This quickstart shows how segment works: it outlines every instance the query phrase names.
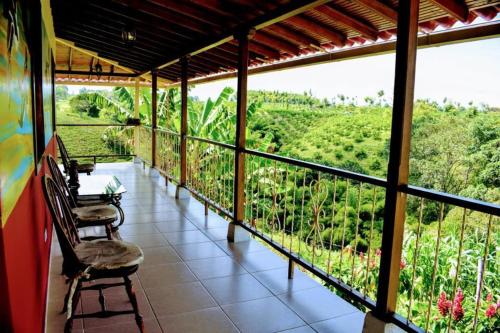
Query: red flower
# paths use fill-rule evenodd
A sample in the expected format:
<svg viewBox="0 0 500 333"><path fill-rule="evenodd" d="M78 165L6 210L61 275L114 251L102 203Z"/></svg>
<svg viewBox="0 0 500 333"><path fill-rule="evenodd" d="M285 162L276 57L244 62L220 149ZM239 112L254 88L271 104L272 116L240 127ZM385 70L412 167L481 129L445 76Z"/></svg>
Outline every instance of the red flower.
<svg viewBox="0 0 500 333"><path fill-rule="evenodd" d="M452 304L451 300L447 300L447 297L445 292L441 292L437 302L438 309L440 313L443 317L447 316L449 312L452 305Z"/></svg>
<svg viewBox="0 0 500 333"><path fill-rule="evenodd" d="M487 309L485 313L485 314L487 318L491 318L495 316L497 312L497 308L496 304L491 304Z"/></svg>
<svg viewBox="0 0 500 333"><path fill-rule="evenodd" d="M493 300L493 296L492 293L488 293L487 297L486 295L486 300L487 302L491 302Z"/></svg>
<svg viewBox="0 0 500 333"><path fill-rule="evenodd" d="M375 253L377 257L378 255L380 258L381 254L381 250L380 249L376 249Z"/></svg>
<svg viewBox="0 0 500 333"><path fill-rule="evenodd" d="M400 264L400 268L401 270L405 268L406 266L406 261L403 259L401 259Z"/></svg>
<svg viewBox="0 0 500 333"><path fill-rule="evenodd" d="M462 306L462 302L464 298L463 292L459 287L453 303L453 305L452 316L455 321L459 321L463 318L464 314L464 311Z"/></svg>

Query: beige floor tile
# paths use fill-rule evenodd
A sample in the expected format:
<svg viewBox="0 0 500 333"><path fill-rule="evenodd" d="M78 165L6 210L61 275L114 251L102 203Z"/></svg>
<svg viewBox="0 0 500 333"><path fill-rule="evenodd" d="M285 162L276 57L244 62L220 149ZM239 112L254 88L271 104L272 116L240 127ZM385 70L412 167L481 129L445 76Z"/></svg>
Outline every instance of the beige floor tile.
<svg viewBox="0 0 500 333"><path fill-rule="evenodd" d="M358 311L355 307L323 287L319 287L315 288L309 289L279 295L279 298L299 315L303 319L309 324L315 322L321 321L348 314L354 313Z"/></svg>
<svg viewBox="0 0 500 333"><path fill-rule="evenodd" d="M163 233L163 235L171 245L188 244L195 243L212 242L209 238L199 230L187 230L189 231L171 232L167 233Z"/></svg>
<svg viewBox="0 0 500 333"><path fill-rule="evenodd" d="M235 256L236 261L240 263L247 271L251 272L255 272L288 267L288 262L283 259L276 254L269 250L262 251L258 251L247 255L243 254L238 257Z"/></svg>
<svg viewBox="0 0 500 333"><path fill-rule="evenodd" d="M118 233L122 236L138 235L149 234L156 234L159 232L158 231L153 224L137 224L125 223L124 225L120 226Z"/></svg>
<svg viewBox="0 0 500 333"><path fill-rule="evenodd" d="M210 332L223 333L236 333L239 331L220 308L209 308L201 310L163 317L158 319L162 328L165 333L179 333L183 332L196 333L206 333Z"/></svg>
<svg viewBox="0 0 500 333"><path fill-rule="evenodd" d="M141 284L143 288L159 288L163 286L197 281L196 277L184 263L173 263L169 264L165 264L145 267L140 268L138 273Z"/></svg>
<svg viewBox="0 0 500 333"><path fill-rule="evenodd" d="M164 247L142 248L144 255L144 262L140 265L140 269L150 266L170 263L181 262L182 260L171 246L162 246Z"/></svg>
<svg viewBox="0 0 500 333"><path fill-rule="evenodd" d="M252 300L260 298L264 298L272 295L269 291L252 276L248 273L243 275L234 275L225 277L206 280L202 280L202 282L209 292L216 300L220 304L227 304Z"/></svg>
<svg viewBox="0 0 500 333"><path fill-rule="evenodd" d="M191 261L187 261L186 263L193 273L200 279L207 279L232 275L236 275L243 274L247 273L245 269L230 257L225 256L223 257L218 257L195 260Z"/></svg>
<svg viewBox="0 0 500 333"><path fill-rule="evenodd" d="M115 316L115 324L107 326L91 328L85 328L85 333L134 333L139 332L139 329L135 322L122 322L117 318ZM163 333L156 319L144 319L144 326L146 333Z"/></svg>
<svg viewBox="0 0 500 333"><path fill-rule="evenodd" d="M362 333L363 329L365 314L361 312L356 312L356 313L335 318L311 324L311 328L312 327L319 333Z"/></svg>
<svg viewBox="0 0 500 333"><path fill-rule="evenodd" d="M182 245L175 245L174 248L182 259L188 261L186 260L191 260L207 258L214 257L227 256L216 244L209 242L211 243L199 243L194 246L192 244Z"/></svg>
<svg viewBox="0 0 500 333"><path fill-rule="evenodd" d="M321 286L320 284L296 268L295 270L293 279L288 279L288 268L281 268L277 269L269 270L253 273L254 277L265 286L274 294L280 294L288 292L297 291Z"/></svg>
<svg viewBox="0 0 500 333"><path fill-rule="evenodd" d="M163 233L172 232L182 231L187 230L197 230L197 227L190 222L187 218L181 218L163 222L154 223L156 229Z"/></svg>
<svg viewBox="0 0 500 333"><path fill-rule="evenodd" d="M150 303L157 317L186 312L190 312L216 306L217 304L205 289L200 282L193 282L182 284L172 285L159 288L147 289L146 290Z"/></svg>
<svg viewBox="0 0 500 333"><path fill-rule="evenodd" d="M122 238L123 240L134 243L135 244L142 248L155 247L165 246L169 245L165 238L159 233L155 234L132 235L123 235Z"/></svg>
<svg viewBox="0 0 500 333"><path fill-rule="evenodd" d="M222 306L224 311L241 332L246 333L252 333L256 332L261 333L266 333L277 332L306 325L298 316L275 297L269 297L261 299L245 302Z"/></svg>

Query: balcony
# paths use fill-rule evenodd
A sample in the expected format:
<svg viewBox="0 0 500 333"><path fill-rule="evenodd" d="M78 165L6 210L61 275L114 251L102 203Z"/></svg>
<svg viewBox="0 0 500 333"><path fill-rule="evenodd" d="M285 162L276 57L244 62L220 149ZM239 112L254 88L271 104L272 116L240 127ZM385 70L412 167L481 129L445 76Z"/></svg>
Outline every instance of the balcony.
<svg viewBox="0 0 500 333"><path fill-rule="evenodd" d="M144 251L145 261L133 280L147 332L357 332L361 332L365 314L348 302L333 293L317 278L296 267L293 279L288 279L288 262L286 258L254 238L232 243L227 241L228 221L210 210L205 216L205 205L193 197L186 200L175 200L175 188L171 183L166 187L164 179L151 169L144 169L140 163L99 163L95 174L112 174L117 176L127 189L121 202L127 218L115 236L139 245ZM61 311L66 290L65 278L60 274L62 259L57 238L54 234L50 272L47 323L47 332L62 332L66 317ZM73 332L135 332L136 328L133 314L106 318L75 319ZM126 310L130 305L123 288L111 288L104 291L107 309L112 310ZM84 291L78 309L86 313L100 311L97 291ZM84 236L97 234L103 230L87 229Z"/></svg>
<svg viewBox="0 0 500 333"><path fill-rule="evenodd" d="M379 203L387 195L387 180L244 148L245 171L243 175L243 220L234 221L235 145L187 135L184 144L179 133L145 126L120 127L121 133L113 143L113 150L118 152L127 145L125 159L134 156L136 163L98 163L97 173L116 174L128 190L123 200L126 220L117 235L144 248L146 261L135 279L149 331L201 331L216 324L210 331L239 330L245 332L272 332L293 329L333 332L361 332L366 324L366 313L374 310L379 296L376 289L381 283L381 263L385 258L374 236L374 228L383 229ZM430 329L433 318L444 320L440 309L442 290L452 288L451 299L464 292L467 306L463 314L471 328L489 320L484 317L486 291L495 288L495 235L498 231L498 207L492 204L408 185L397 189L408 196L406 219L412 218L415 230L405 230L403 234L397 311L391 318L392 323L405 330L417 332ZM64 286L58 271L61 258L54 257L53 262L50 315L48 325L62 325L65 317L58 314ZM131 316L114 319L77 320L78 327L87 331L95 326L135 327ZM97 295L83 295L83 312L98 311ZM437 230L426 228L423 214L437 211ZM91 151L79 151L81 158L106 161L107 156L93 156ZM110 308L116 305L128 306L126 300L110 295ZM325 224L342 236L335 241L333 233L324 235ZM444 209L459 218L445 219ZM182 174L185 178L185 186L177 186ZM234 228L248 238L235 237ZM453 318L447 325L463 324ZM467 239L476 239L473 249ZM190 199L175 199L179 194Z"/></svg>

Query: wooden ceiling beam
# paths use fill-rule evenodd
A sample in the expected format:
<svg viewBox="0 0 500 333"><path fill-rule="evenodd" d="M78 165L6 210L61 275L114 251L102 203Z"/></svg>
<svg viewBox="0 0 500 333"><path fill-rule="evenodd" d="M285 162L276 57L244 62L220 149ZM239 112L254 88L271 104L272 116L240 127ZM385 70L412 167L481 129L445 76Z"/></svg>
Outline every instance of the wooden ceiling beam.
<svg viewBox="0 0 500 333"><path fill-rule="evenodd" d="M388 5L378 0L352 0L363 5L376 13L389 21L393 23L397 23L398 15L397 10L396 10Z"/></svg>
<svg viewBox="0 0 500 333"><path fill-rule="evenodd" d="M221 32L217 30L212 26L195 21L182 15L176 14L171 12L167 10L163 7L141 0L128 0L126 3L131 9L145 13L149 16L153 16L165 21L164 25L168 23L168 24L181 27L187 30L194 31L204 35L209 34L217 34ZM110 0L116 3L123 5L125 3L121 0Z"/></svg>
<svg viewBox="0 0 500 333"><path fill-rule="evenodd" d="M469 12L467 5L463 1L459 0L429 0L433 3L448 13L455 18L462 22L466 22Z"/></svg>
<svg viewBox="0 0 500 333"><path fill-rule="evenodd" d="M68 64L68 70L70 71L72 70L73 54L73 48L71 47L69 47ZM69 74L68 77L69 79Z"/></svg>
<svg viewBox="0 0 500 333"><path fill-rule="evenodd" d="M117 48L119 50L129 52L138 52L142 54L149 54L158 57L162 56L166 52L171 51L166 49L161 49L155 44L150 45L136 42L132 47L125 44L121 39L121 35L116 35L112 33L89 27L81 27L78 25L74 25L58 24L65 32L98 42L102 42Z"/></svg>
<svg viewBox="0 0 500 333"><path fill-rule="evenodd" d="M316 22L310 18L305 18L301 16L296 16L288 19L287 21L301 28L319 35L323 36L333 43L336 46L341 47L345 45L346 37L341 33L335 30L330 27L327 27L321 24Z"/></svg>
<svg viewBox="0 0 500 333"><path fill-rule="evenodd" d="M122 66L116 61L102 57L96 52L91 51L84 48L80 48L76 46L75 45L74 43L64 39L57 37L56 39L56 43L59 43L63 45L71 48L75 50L86 55L93 56L100 59L101 60L114 65L115 66L126 72L133 73L134 73L134 71L126 66Z"/></svg>
<svg viewBox="0 0 500 333"><path fill-rule="evenodd" d="M229 54L218 49L211 49L201 54L207 54L215 58L220 59L221 62L226 63L234 67L238 66L237 65L237 58L236 56L234 57Z"/></svg>
<svg viewBox="0 0 500 333"><path fill-rule="evenodd" d="M297 55L301 52L298 47L286 41L268 34L261 30L261 31L255 33L254 40L265 45L267 45L275 49L281 50L292 55Z"/></svg>
<svg viewBox="0 0 500 333"><path fill-rule="evenodd" d="M220 26L221 21L225 21L225 16L221 15L217 13L207 13L206 10L201 9L194 4L186 4L177 0L149 0L153 3L158 6L175 12L179 14L187 16L193 19L212 26L216 27Z"/></svg>
<svg viewBox="0 0 500 333"><path fill-rule="evenodd" d="M331 19L338 23L354 30L358 32L367 39L374 41L377 39L378 31L375 27L359 19L355 18L351 15L329 5L323 5L315 9L315 12L317 12L321 15Z"/></svg>
<svg viewBox="0 0 500 333"><path fill-rule="evenodd" d="M116 5L111 8L105 5L106 2L101 0L100 2L88 1L88 6L109 15L110 25L116 24L114 22L116 16L123 18L124 22L133 22L135 25L149 28L151 31L160 30L184 39L187 43L193 41L193 33L185 30L186 29L180 29L167 24L165 21L154 16L148 15L144 13L131 10L131 8L126 6ZM199 34L195 34L195 38L200 36Z"/></svg>
<svg viewBox="0 0 500 333"><path fill-rule="evenodd" d="M162 62L152 67L154 68L161 68L170 64L185 56L201 53L209 49L220 45L229 41L233 40L235 32L236 33L252 29L259 30L276 23L301 13L328 2L330 0L295 0L283 5L278 6L276 10L270 11L265 14L225 31L215 37L210 37L198 40L198 43L192 43L186 48L165 58ZM142 74L148 73L150 71L147 71Z"/></svg>
<svg viewBox="0 0 500 333"><path fill-rule="evenodd" d="M313 38L299 32L294 31L284 25L280 23L277 23L265 29L265 31L268 31L276 35L280 35L292 40L299 45L304 45L308 46L313 45L320 47L320 43Z"/></svg>
<svg viewBox="0 0 500 333"><path fill-rule="evenodd" d="M95 52L105 58L113 58L113 60L119 64L122 64L123 67L127 67L132 70L136 71L148 67L147 64L144 63L145 59L144 57L139 58L130 54L124 55L117 55L116 50L109 50L109 48L100 47L96 47L96 45L83 40L74 40L75 46L83 48L89 50L96 49L100 50ZM132 64L134 65L132 66L125 65L125 63ZM62 36L63 38L66 36Z"/></svg>
<svg viewBox="0 0 500 333"><path fill-rule="evenodd" d="M121 42L121 35L122 31L121 27L125 25L125 21L123 21L113 18L113 24L102 24L111 18L110 17L99 13L92 14L83 9L82 15L88 15L89 18L84 21L78 21L71 17L60 15L55 22L56 25L62 24L66 26L73 25L77 27L82 26L88 29L91 29L97 32L104 32L115 33ZM158 43L165 45L171 45L176 48L182 44L179 41L162 33L154 33L155 30L149 29L148 27L144 28L141 26L135 26L138 38L136 42L140 42L144 41L148 42L148 45L153 46Z"/></svg>
<svg viewBox="0 0 500 333"><path fill-rule="evenodd" d="M268 47L257 42L252 40L249 45L249 49L253 52L265 57L276 60L280 58L280 53L276 50Z"/></svg>

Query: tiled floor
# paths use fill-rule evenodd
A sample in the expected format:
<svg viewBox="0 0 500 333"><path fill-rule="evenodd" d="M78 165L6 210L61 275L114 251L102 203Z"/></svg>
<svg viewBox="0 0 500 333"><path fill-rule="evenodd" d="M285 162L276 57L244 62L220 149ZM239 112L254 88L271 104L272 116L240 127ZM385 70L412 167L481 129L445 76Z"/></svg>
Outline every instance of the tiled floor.
<svg viewBox="0 0 500 333"><path fill-rule="evenodd" d="M122 201L126 217L125 224L120 228L119 237L137 244L143 249L145 259L133 280L147 332L259 332L292 332L296 333L317 332L361 332L365 314L329 291L298 269L293 280L287 280L287 262L282 258L255 240L231 244L226 241L227 222L212 212L206 218L203 205L193 199L175 201L173 187L166 188L162 177L149 175L140 165L129 163L114 164L98 164L97 173L116 175L128 190ZM66 315L60 313L66 288L64 278L60 275L62 259L56 237L54 236L47 317L47 332L62 332ZM73 332L138 332L132 315L123 315L104 319L93 319L75 320ZM122 287L105 290L106 304L110 310L129 309L130 304ZM98 292L83 292L78 311L90 312L99 311ZM89 234L100 230L86 230Z"/></svg>

